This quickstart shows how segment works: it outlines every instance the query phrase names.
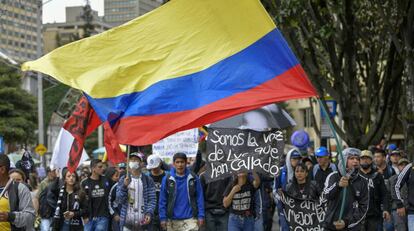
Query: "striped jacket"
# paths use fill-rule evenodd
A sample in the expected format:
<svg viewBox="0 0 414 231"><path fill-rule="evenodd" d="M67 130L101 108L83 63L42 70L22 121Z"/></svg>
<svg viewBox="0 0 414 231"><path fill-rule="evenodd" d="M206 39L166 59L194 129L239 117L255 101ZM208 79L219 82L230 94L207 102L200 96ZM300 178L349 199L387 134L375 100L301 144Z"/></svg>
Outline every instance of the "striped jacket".
<svg viewBox="0 0 414 231"><path fill-rule="evenodd" d="M152 217L154 215L154 211L156 206L156 200L155 185L151 177L144 174L141 174L142 183L143 187L144 203L144 214ZM124 184L125 175L119 179L118 185L117 183L116 198L115 202L120 208L120 230L123 230L125 223L127 215L128 203L128 188Z"/></svg>

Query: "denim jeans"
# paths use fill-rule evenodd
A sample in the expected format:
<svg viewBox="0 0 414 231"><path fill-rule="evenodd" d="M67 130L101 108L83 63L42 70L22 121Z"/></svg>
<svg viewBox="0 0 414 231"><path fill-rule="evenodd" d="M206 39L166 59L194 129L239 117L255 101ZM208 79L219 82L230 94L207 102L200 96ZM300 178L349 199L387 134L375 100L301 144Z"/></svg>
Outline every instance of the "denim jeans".
<svg viewBox="0 0 414 231"><path fill-rule="evenodd" d="M50 229L51 223L51 219L47 219L43 218L41 220L40 230L43 231L49 231Z"/></svg>
<svg viewBox="0 0 414 231"><path fill-rule="evenodd" d="M279 221L280 230L283 231L290 231L288 223L285 217L283 206L281 201L278 201L277 204L277 209L278 213Z"/></svg>
<svg viewBox="0 0 414 231"><path fill-rule="evenodd" d="M228 226L228 231L249 231L254 230L255 219L251 216L241 216L230 213L229 217Z"/></svg>
<svg viewBox="0 0 414 231"><path fill-rule="evenodd" d="M396 231L406 231L407 229L407 218L406 216L402 217L398 215L396 210L393 210L392 213L394 229Z"/></svg>
<svg viewBox="0 0 414 231"><path fill-rule="evenodd" d="M84 225L84 230L87 231L107 231L109 227L108 228L109 222L109 218L105 217L97 217L90 219L88 223Z"/></svg>
<svg viewBox="0 0 414 231"><path fill-rule="evenodd" d="M264 231L263 218L263 217L261 214L259 217L255 219L255 223L254 228L255 231Z"/></svg>
<svg viewBox="0 0 414 231"><path fill-rule="evenodd" d="M407 218L408 220L408 230L410 231L414 231L414 214L408 214Z"/></svg>
<svg viewBox="0 0 414 231"><path fill-rule="evenodd" d="M70 231L70 223L68 221L64 221L60 229L60 231Z"/></svg>
<svg viewBox="0 0 414 231"><path fill-rule="evenodd" d="M227 230L228 226L229 213L227 212L223 214L213 214L210 210L206 210L205 213L205 230L207 231L226 230Z"/></svg>

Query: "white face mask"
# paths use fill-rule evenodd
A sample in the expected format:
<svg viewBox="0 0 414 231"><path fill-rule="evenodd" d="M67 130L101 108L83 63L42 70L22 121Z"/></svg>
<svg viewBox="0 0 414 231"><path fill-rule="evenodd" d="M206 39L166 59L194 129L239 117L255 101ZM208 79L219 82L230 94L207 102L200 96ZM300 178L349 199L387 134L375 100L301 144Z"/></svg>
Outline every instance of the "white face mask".
<svg viewBox="0 0 414 231"><path fill-rule="evenodd" d="M129 162L129 166L132 170L136 170L140 168L140 166L139 162Z"/></svg>

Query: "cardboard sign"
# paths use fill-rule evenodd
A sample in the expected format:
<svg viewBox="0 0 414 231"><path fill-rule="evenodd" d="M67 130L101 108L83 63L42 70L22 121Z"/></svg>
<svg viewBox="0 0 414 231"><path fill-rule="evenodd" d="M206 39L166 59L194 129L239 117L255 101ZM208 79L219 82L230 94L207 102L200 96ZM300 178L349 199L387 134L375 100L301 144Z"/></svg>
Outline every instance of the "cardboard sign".
<svg viewBox="0 0 414 231"><path fill-rule="evenodd" d="M195 157L197 153L198 149L198 137L199 133L197 128L189 130L182 131L165 138L152 145L153 153L159 155L163 158L171 158L174 154L179 152L184 153L189 157Z"/></svg>

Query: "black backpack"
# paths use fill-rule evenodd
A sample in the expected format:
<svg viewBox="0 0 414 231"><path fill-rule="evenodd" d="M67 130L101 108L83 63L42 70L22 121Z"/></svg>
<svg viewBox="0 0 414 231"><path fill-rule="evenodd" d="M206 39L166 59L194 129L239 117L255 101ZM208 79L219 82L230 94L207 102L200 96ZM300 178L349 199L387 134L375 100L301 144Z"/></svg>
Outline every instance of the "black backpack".
<svg viewBox="0 0 414 231"><path fill-rule="evenodd" d="M52 215L53 210L51 206L49 206L47 199L48 188L47 187L43 190L42 190L39 196L39 214L41 218L50 218Z"/></svg>

